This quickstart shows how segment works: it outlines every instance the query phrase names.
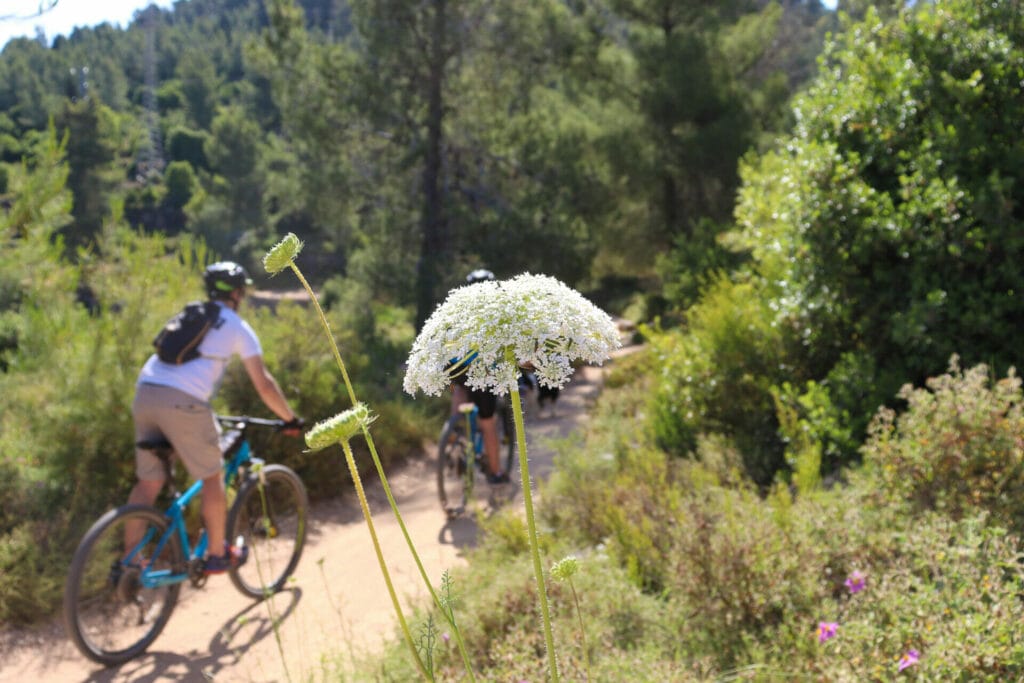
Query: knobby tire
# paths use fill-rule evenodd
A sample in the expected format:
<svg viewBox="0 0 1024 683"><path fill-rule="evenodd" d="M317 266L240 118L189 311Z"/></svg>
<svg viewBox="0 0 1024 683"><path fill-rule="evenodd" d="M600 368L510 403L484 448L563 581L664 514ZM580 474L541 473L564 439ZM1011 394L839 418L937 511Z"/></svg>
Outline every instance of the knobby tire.
<svg viewBox="0 0 1024 683"><path fill-rule="evenodd" d="M247 563L229 570L229 576L234 586L243 594L254 599L262 599L282 590L300 560L306 536L309 509L307 493L298 475L283 465L273 464L262 467L262 472L252 472L241 487L228 516L227 537L233 544L240 535L249 553ZM264 481L262 494L260 481Z"/></svg>
<svg viewBox="0 0 1024 683"><path fill-rule="evenodd" d="M86 533L74 554L65 586L63 610L66 627L73 644L89 659L107 666L120 664L141 655L164 629L175 607L182 583L150 589L141 586L139 566L124 566L124 524L135 521L150 538L142 545L138 556L148 562L152 559L154 569L181 573L185 571L184 557L178 537L172 534L156 557L157 544L168 528L168 520L158 509L144 505L127 505L105 513Z"/></svg>

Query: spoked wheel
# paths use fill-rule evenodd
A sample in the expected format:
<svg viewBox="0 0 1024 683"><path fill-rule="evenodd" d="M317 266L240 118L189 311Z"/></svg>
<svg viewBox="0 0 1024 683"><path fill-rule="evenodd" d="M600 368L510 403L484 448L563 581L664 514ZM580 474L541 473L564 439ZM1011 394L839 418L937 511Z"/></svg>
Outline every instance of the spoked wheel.
<svg viewBox="0 0 1024 683"><path fill-rule="evenodd" d="M465 511L472 483L471 479L475 474L475 468L467 472L467 464L471 463L468 457L472 451L465 433L465 418L459 414L451 417L446 423L441 433L438 450L437 475L438 492L441 505L449 517L455 517Z"/></svg>
<svg viewBox="0 0 1024 683"><path fill-rule="evenodd" d="M275 464L263 467L261 471L252 473L242 487L230 511L228 522L228 539L234 543L240 535L248 551L248 559L244 564L229 571L229 575L236 588L249 597L261 599L281 590L299 562L305 541L308 506L306 490L299 477L287 467Z"/></svg>
<svg viewBox="0 0 1024 683"><path fill-rule="evenodd" d="M73 558L64 591L64 617L69 636L79 650L89 659L108 666L123 663L143 653L164 628L174 608L180 591L181 582L148 589L142 583L142 573L182 574L186 569L178 537L170 535L162 547L157 546L168 526L165 516L153 507L129 505L108 512L93 525L83 538ZM126 526L134 546L126 552Z"/></svg>

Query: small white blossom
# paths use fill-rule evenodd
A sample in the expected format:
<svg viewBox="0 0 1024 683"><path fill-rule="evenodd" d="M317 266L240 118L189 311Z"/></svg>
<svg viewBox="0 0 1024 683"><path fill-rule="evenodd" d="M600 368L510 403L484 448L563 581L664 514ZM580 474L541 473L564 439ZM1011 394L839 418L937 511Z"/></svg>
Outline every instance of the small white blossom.
<svg viewBox="0 0 1024 683"><path fill-rule="evenodd" d="M552 277L527 273L506 281L486 281L454 289L425 323L412 348L403 387L411 395L420 390L429 395L439 395L451 382L452 375L465 371L467 386L503 395L518 384L518 366L529 363L534 367L539 383L556 389L564 386L572 373L572 362L577 359L590 363L601 363L621 344L617 329L610 317L574 290ZM469 367L451 365L474 354ZM509 351L514 359L512 364L506 359Z"/></svg>

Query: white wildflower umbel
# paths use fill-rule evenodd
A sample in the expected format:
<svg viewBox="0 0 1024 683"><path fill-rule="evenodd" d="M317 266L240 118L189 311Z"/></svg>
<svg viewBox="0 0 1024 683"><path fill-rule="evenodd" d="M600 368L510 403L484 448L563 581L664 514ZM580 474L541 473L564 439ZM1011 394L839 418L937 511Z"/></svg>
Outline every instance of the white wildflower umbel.
<svg viewBox="0 0 1024 683"><path fill-rule="evenodd" d="M465 370L467 386L503 395L517 386L518 365L531 364L540 383L553 388L562 388L571 376L573 360L601 364L620 344L618 332L611 318L577 292L554 278L542 275L523 274L507 281L486 281L454 289L428 320L412 346L403 388L412 395L419 389L429 395L439 395L449 386L453 375ZM450 368L451 362L464 359L476 353L469 367Z"/></svg>
<svg viewBox="0 0 1024 683"><path fill-rule="evenodd" d="M464 372L469 388L510 395L518 449L524 508L549 664L549 680L558 683L559 675L533 508L522 409L518 388L519 365L531 365L535 371L540 384L559 389L569 380L574 360L601 364L620 343L617 329L609 316L572 289L552 277L524 274L507 281L485 281L453 290L426 322L412 347L403 388L412 395L419 390L431 395L441 394L449 385L453 377Z"/></svg>

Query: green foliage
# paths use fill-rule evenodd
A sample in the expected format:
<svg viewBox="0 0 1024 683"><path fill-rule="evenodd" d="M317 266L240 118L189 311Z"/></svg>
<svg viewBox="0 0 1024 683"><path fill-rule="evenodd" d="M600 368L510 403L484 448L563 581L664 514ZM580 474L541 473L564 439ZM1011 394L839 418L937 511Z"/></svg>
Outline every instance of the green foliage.
<svg viewBox="0 0 1024 683"><path fill-rule="evenodd" d="M172 163L176 161L187 162L195 169L207 169L209 165L205 150L209 134L179 125L171 128L168 132L166 149Z"/></svg>
<svg viewBox="0 0 1024 683"><path fill-rule="evenodd" d="M850 415L835 403L828 386L811 380L806 383L802 392L787 381L773 390L780 433L787 443L786 452L786 461L806 486L813 488L820 477L821 472L836 473L846 461L846 454L856 449L857 445L850 432ZM805 488L797 481L798 487Z"/></svg>
<svg viewBox="0 0 1024 683"><path fill-rule="evenodd" d="M908 405L899 415L890 409L881 409L871 427L870 438L864 445L864 458L885 497L908 502L922 510L936 510L955 518L974 513L979 508L987 511L995 522L1008 528L1019 528L1024 519L1024 450L1020 442L1023 429L1021 382L1013 370L1003 379L993 381L986 366L980 364L964 372L955 356L946 374L928 379L925 388L903 387L898 396Z"/></svg>
<svg viewBox="0 0 1024 683"><path fill-rule="evenodd" d="M1024 651L1014 633L1024 610L1020 597L1024 576L1020 563L1021 541L999 522L1008 518L986 500L963 495L961 507L939 506L914 512L919 497L893 482L920 482L920 489L946 501L964 490L953 475L941 481L920 476L925 467L888 471L894 458L866 454L869 466L850 475L848 485L792 496L786 487L776 487L762 497L749 485L713 470L710 452L698 463L674 460L650 447L643 428L642 378L602 395L583 443L564 450L545 496L545 516L562 542L609 551L609 557L631 577L635 556L614 553L623 528L616 516L600 513L610 490L624 509L645 509L633 534L656 538L663 549L655 567L666 579L655 587L660 622L670 626L673 647L649 639L660 667L642 667L630 680L655 680L648 671L684 671L671 680L717 680L743 672L752 680L813 678L827 680L887 680L896 674L899 658L914 649L921 657L904 675L930 680L1000 681L1020 678ZM936 380L934 391L911 397L906 420L919 428L877 446L892 454L891 442L917 443L926 423L931 435L967 421L989 426L959 440L998 447L1010 432L1020 393L1015 377L989 390L984 368ZM595 659L634 661L612 640ZM838 623L835 637L819 643L814 630L821 621ZM491 571L486 547L474 559L474 572ZM587 633L606 627L608 617L590 613ZM854 593L845 583L858 571L866 586ZM1002 452L1005 472L1015 471L1014 459ZM628 443L633 457L613 457ZM584 606L590 597L586 589L578 591ZM593 587L602 602L613 598ZM980 471L970 487L986 478ZM513 616L491 616L507 622Z"/></svg>
<svg viewBox="0 0 1024 683"><path fill-rule="evenodd" d="M109 195L116 182L112 165L115 158L116 144L113 138L115 131L113 113L94 98L88 98L78 102L68 102L59 114L57 121L58 131L67 137L66 156L69 169L68 187L74 198L72 213L75 221L65 233L70 246L85 246L98 236L109 211Z"/></svg>
<svg viewBox="0 0 1024 683"><path fill-rule="evenodd" d="M772 388L776 383L793 378L793 368L790 364L792 341L788 330L776 322L776 313L764 290L758 291L753 282L734 282L720 278L705 291L700 302L688 311L687 330L661 333L644 328L661 369L651 393L652 426L659 446L679 456L694 454L700 434L720 434L732 440L741 454L748 474L761 485L769 483L783 464L783 448L773 405Z"/></svg>
<svg viewBox="0 0 1024 683"><path fill-rule="evenodd" d="M836 36L825 52L819 77L795 105L798 123L793 136L772 152L745 163L737 219L742 231L737 244L751 251L757 274L779 290L770 292L781 324L792 324L803 346L790 357L802 377L825 382L838 413L846 411L851 439L861 440L868 417L906 381L918 383L941 369L955 351L971 363L986 362L1000 372L1016 361L1014 336L1024 310L1019 264L1022 254L1020 202L1015 198L1024 157L1018 123L1024 113L1018 87L1024 68L1024 30L1016 3L957 2L917 3L886 23L874 11ZM856 456L847 450L841 461Z"/></svg>
<svg viewBox="0 0 1024 683"><path fill-rule="evenodd" d="M192 166L188 161L176 161L169 164L165 172L165 179L167 190L166 201L175 209L183 209L191 199L197 187L198 181Z"/></svg>
<svg viewBox="0 0 1024 683"><path fill-rule="evenodd" d="M511 560L501 540L488 544L471 556L472 570L454 570L452 580L463 632L474 663L478 680L498 681L545 680L543 641L537 632L536 587L526 578L531 571L527 554ZM640 592L630 583L625 573L601 553L590 553L580 560L580 572L574 577L589 650L591 680L677 681L685 668L660 656L672 647L674 624L666 620L658 600ZM580 641L573 597L568 585L551 583L549 589L558 640L574 644L559 650L559 665L564 680L583 680L587 669ZM383 656L358 664L354 678L372 677L382 681L406 681L416 677L407 653L390 644ZM454 680L465 673L453 640L449 642L442 627L442 640L435 655L438 680ZM422 612L416 616L420 622L427 618Z"/></svg>

